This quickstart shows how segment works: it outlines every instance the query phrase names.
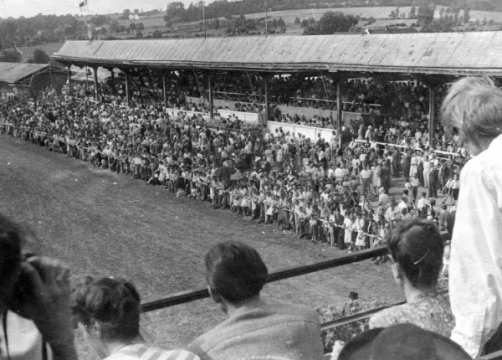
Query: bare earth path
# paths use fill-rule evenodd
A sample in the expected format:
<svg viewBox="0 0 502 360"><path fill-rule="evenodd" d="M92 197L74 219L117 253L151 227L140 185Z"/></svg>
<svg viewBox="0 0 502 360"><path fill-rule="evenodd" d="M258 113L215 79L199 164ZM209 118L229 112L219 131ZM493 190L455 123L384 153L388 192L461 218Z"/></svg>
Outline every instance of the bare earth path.
<svg viewBox="0 0 502 360"><path fill-rule="evenodd" d="M41 250L45 254L61 258L71 265L74 275L117 276L129 278L136 284L145 301L156 299L171 293L204 286L202 257L211 246L220 241L230 239L243 241L259 250L271 271L291 266L311 263L340 255L338 251L303 240L298 240L290 233L278 232L275 227L261 225L235 216L229 211L211 209L208 203L185 199L177 199L161 187L155 187L129 177L102 170L93 169L88 164L6 136L0 136L0 211L29 224L39 237ZM388 302L399 300L400 291L393 285L387 265L376 266L370 262L364 262L268 285L265 294L268 298L317 306L332 304L341 307L350 291L357 291L364 300L375 299ZM149 314L145 318L145 328L155 342L169 347L183 345L200 333L216 324L222 317L217 308L209 299Z"/></svg>

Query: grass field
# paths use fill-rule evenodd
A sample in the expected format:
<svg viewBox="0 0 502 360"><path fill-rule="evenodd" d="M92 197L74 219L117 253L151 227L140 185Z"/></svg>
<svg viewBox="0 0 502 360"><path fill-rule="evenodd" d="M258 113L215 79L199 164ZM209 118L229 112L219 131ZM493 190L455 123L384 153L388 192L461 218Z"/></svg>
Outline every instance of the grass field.
<svg viewBox="0 0 502 360"><path fill-rule="evenodd" d="M88 274L96 276L122 276L133 280L146 300L153 300L171 293L204 286L202 257L210 247L220 241L230 239L243 241L257 248L263 256L270 270L314 262L340 255L336 250L294 238L291 234L277 231L274 227L257 224L240 218L225 210L214 210L206 203L185 199L177 199L160 187L149 186L143 182L102 170L91 169L88 164L9 137L0 136L0 211L29 224L39 236L41 251L45 254L64 259L71 267L76 278ZM387 266L377 266L369 261L273 284L266 287L265 297L314 306L331 305L340 306L345 302L349 291L357 291L364 300L394 301L400 298L400 291L394 286ZM203 331L215 325L223 317L216 306L209 299L148 314L144 320L145 329L156 343L171 347L185 344ZM85 359L93 358L86 354Z"/></svg>

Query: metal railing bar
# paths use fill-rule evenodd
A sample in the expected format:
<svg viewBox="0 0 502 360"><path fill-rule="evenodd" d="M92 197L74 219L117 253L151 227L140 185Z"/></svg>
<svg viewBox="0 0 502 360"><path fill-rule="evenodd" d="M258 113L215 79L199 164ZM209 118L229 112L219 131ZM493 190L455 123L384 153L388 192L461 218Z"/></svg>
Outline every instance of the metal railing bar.
<svg viewBox="0 0 502 360"><path fill-rule="evenodd" d="M365 319L378 312L389 308L395 306L404 304L407 301L402 301L397 303L390 305L383 306L354 314L337 319L325 322L321 324L321 330L325 330L348 324L357 321Z"/></svg>
<svg viewBox="0 0 502 360"><path fill-rule="evenodd" d="M481 357L480 359L483 360L495 360L502 359L502 350L500 350L493 353L482 356Z"/></svg>
<svg viewBox="0 0 502 360"><path fill-rule="evenodd" d="M362 261L387 254L387 248L383 247L372 249L359 252L312 264L284 269L270 274L266 283L278 281L312 273L353 263ZM144 303L141 308L142 312L149 312L202 299L209 297L209 293L207 289L200 289L198 290L191 290L178 293L169 296L165 298Z"/></svg>

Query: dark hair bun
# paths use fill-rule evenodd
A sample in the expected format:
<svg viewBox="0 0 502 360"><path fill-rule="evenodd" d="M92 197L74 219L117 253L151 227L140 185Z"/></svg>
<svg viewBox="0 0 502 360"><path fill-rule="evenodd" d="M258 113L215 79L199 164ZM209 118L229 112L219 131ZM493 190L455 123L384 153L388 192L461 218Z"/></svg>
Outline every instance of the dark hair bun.
<svg viewBox="0 0 502 360"><path fill-rule="evenodd" d="M418 287L430 287L436 285L442 265L444 247L444 243L438 229L433 223L419 219L415 219L402 222L393 230L388 242L388 246L392 257L400 266L406 276L413 286Z"/></svg>

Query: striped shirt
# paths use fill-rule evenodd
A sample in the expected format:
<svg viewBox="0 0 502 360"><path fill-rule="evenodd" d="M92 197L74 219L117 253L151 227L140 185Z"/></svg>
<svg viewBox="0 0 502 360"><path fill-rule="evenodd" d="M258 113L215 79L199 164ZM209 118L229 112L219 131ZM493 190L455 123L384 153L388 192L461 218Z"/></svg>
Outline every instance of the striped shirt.
<svg viewBox="0 0 502 360"><path fill-rule="evenodd" d="M103 360L201 360L198 356L186 350L173 350L169 351L144 344L134 344L132 345L127 345Z"/></svg>

